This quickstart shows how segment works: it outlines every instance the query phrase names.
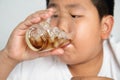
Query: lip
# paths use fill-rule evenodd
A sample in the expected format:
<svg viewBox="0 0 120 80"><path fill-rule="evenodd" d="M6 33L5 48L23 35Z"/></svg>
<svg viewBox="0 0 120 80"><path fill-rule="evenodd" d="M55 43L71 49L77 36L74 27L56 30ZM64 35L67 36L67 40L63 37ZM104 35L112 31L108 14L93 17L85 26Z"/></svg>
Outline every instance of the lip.
<svg viewBox="0 0 120 80"><path fill-rule="evenodd" d="M63 46L60 48L67 49L71 44L71 42L66 43L64 46Z"/></svg>

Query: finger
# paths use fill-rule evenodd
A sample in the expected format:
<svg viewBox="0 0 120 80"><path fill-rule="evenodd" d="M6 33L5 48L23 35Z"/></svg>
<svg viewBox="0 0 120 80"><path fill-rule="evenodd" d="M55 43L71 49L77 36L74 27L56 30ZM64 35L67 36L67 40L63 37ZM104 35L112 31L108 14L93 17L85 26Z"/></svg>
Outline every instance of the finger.
<svg viewBox="0 0 120 80"><path fill-rule="evenodd" d="M34 18L39 17L44 20L50 17L51 17L51 14L52 16L55 10L52 8L44 10L42 10L38 11L34 13L25 19L30 19Z"/></svg>
<svg viewBox="0 0 120 80"><path fill-rule="evenodd" d="M45 52L35 52L31 50L27 47L27 50L25 54L23 54L24 58L23 60L32 59L41 57L52 56L58 56L64 54L64 50L61 48L56 49L51 51Z"/></svg>
<svg viewBox="0 0 120 80"><path fill-rule="evenodd" d="M53 49L55 50L51 51L51 55L60 55L64 54L64 50L61 48L56 48L58 49Z"/></svg>
<svg viewBox="0 0 120 80"><path fill-rule="evenodd" d="M40 53L42 52L39 53L41 57L42 56L51 56L52 55L53 56L60 55L64 54L64 50L62 48L58 48L51 51L45 52Z"/></svg>
<svg viewBox="0 0 120 80"><path fill-rule="evenodd" d="M36 12L33 16L34 17L40 16L40 17L44 18L48 17L47 18L52 16L50 15L53 15L55 11L53 8L50 8L48 9Z"/></svg>
<svg viewBox="0 0 120 80"><path fill-rule="evenodd" d="M27 31L27 29L37 22L41 21L40 18L35 18L31 20L27 20L22 22L14 29L13 34L19 35L20 36L24 36L26 31Z"/></svg>
<svg viewBox="0 0 120 80"><path fill-rule="evenodd" d="M23 27L19 27L24 30L25 29L33 25L34 24L39 23L41 21L48 19L50 17L52 16L50 15L53 15L54 10L50 8L51 9L49 9L42 11L36 12L36 14L31 15L31 18L29 18L24 21L19 25Z"/></svg>

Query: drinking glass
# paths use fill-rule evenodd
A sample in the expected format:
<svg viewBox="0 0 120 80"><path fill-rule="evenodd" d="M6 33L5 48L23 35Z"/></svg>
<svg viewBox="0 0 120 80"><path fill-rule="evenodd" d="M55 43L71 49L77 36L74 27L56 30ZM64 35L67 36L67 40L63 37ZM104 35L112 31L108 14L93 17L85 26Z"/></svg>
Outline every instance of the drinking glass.
<svg viewBox="0 0 120 80"><path fill-rule="evenodd" d="M65 32L57 27L54 27L49 24L49 22L45 21L41 22L39 24L35 24L29 28L26 32L26 37L25 35L27 46L28 44L28 47L34 51L43 52L52 50L59 47L62 47L70 43L70 40L66 32Z"/></svg>

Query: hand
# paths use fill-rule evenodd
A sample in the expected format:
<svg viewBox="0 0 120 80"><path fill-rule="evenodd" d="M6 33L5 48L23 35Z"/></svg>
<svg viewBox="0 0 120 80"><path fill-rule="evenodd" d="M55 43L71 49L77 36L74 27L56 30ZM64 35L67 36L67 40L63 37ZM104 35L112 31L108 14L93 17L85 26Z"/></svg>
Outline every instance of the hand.
<svg viewBox="0 0 120 80"><path fill-rule="evenodd" d="M49 9L45 10L39 11L29 16L24 20L26 21L21 22L13 31L11 35L5 48L4 47L4 51L8 57L12 59L17 61L21 61L25 60L32 59L42 56L55 55L59 55L63 53L64 53L63 49L59 48L61 49L57 49L50 52L43 53L39 53L35 52L30 49L29 48L26 43L25 40L25 34L27 29L34 24L35 24L47 19L52 16L52 15L54 11L53 9Z"/></svg>

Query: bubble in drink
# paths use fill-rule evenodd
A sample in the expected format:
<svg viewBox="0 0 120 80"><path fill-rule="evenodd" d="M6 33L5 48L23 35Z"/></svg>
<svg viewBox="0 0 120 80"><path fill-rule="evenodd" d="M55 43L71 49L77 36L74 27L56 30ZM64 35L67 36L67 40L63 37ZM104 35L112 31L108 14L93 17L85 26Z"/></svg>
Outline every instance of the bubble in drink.
<svg viewBox="0 0 120 80"><path fill-rule="evenodd" d="M33 50L33 51L37 51L42 52L49 51L59 47L62 47L70 43L70 39L69 39L67 34L63 31L56 27L51 27L49 23L47 22L40 22L42 23L36 24L30 27L26 33L26 42L29 48Z"/></svg>

